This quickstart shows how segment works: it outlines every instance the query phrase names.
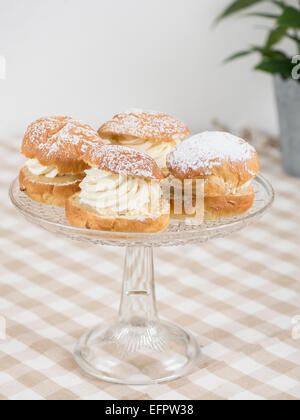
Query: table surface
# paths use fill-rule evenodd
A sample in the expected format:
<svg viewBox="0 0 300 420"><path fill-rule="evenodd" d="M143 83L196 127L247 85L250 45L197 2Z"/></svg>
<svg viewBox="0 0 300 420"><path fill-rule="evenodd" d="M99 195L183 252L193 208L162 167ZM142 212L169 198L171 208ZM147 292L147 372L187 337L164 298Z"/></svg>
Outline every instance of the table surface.
<svg viewBox="0 0 300 420"><path fill-rule="evenodd" d="M90 378L78 368L72 356L74 345L83 332L101 322L106 323L115 318L118 309L121 287L123 250L118 248L97 247L64 240L31 225L19 216L8 200L8 186L25 160L18 154L18 140L6 141L0 139L1 164L0 183L0 324L6 321L7 340L0 340L0 400L40 399L45 400L133 399L137 400L176 399L195 400L214 399L300 399L300 336L300 298L300 180L289 177L281 171L279 153L274 152L262 157L262 168L276 189L277 197L274 207L260 222L237 234L205 244L176 248L163 248L155 251L158 305L161 317L189 329L198 336L203 348L204 358L198 370L188 377L163 385L144 387L113 385Z"/></svg>

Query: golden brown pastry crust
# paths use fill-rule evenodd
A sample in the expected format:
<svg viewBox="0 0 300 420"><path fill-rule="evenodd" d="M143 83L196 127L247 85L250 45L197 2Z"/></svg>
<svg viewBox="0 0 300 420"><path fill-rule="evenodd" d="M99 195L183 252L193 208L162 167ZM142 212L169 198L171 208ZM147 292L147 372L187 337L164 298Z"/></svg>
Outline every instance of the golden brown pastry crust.
<svg viewBox="0 0 300 420"><path fill-rule="evenodd" d="M76 121L69 117L50 117L48 118L42 118L30 124L25 134L22 145L22 153L29 159L37 159L43 166L55 166L61 174L67 173L72 174L82 173L88 166L82 159L82 154L89 146L97 144L99 145L103 144L97 132L88 125Z"/></svg>
<svg viewBox="0 0 300 420"><path fill-rule="evenodd" d="M241 188L250 181L258 174L260 167L259 157L255 149L243 140L227 133L209 132L200 134L190 138L178 146L168 155L167 162L167 166L172 176L180 180L191 179L201 179L205 181L205 195L215 197L221 195L227 195ZM224 137L224 145L221 143Z"/></svg>
<svg viewBox="0 0 300 420"><path fill-rule="evenodd" d="M105 145L103 146L96 146L88 148L83 156L84 160L88 165L97 167L98 169L114 173L115 174L124 174L130 176L136 176L140 177L160 180L164 179L164 174L153 159L150 156L127 147L119 146Z"/></svg>
<svg viewBox="0 0 300 420"><path fill-rule="evenodd" d="M246 192L240 195L234 195L214 197L205 197L205 220L217 220L221 218L229 218L237 216L242 214L246 212L252 208L254 202L255 196L254 190L250 187Z"/></svg>
<svg viewBox="0 0 300 420"><path fill-rule="evenodd" d="M71 225L79 228L103 231L134 233L156 233L164 230L169 226L170 218L169 211L156 218L137 218L137 219L122 217L107 217L99 215L96 210L91 207L80 202L79 194L76 194L67 200L66 205L66 217Z"/></svg>
<svg viewBox="0 0 300 420"><path fill-rule="evenodd" d="M118 114L111 120L102 125L98 131L100 138L116 141L125 140L130 140L139 138L145 141L158 142L170 142L176 139L184 140L190 133L189 128L182 122L164 113L147 111L134 110Z"/></svg>
<svg viewBox="0 0 300 420"><path fill-rule="evenodd" d="M224 218L231 218L242 214L246 212L253 206L255 195L253 188L249 187L243 191L238 194L232 195L209 197L204 198L204 221L214 220L218 220ZM185 219L189 217L193 217L193 215L185 213L184 208L183 209L183 215L174 215L174 199L171 199L171 214L173 218L178 219ZM197 205L195 197L193 200L193 206Z"/></svg>
<svg viewBox="0 0 300 420"><path fill-rule="evenodd" d="M197 171L193 170L182 171L179 167L168 165L168 170L175 178L183 180L186 179L202 179L206 181L206 193L214 195L217 193L221 193L221 194L227 190L229 185L233 189L237 189L241 187L246 183L250 181L258 174L260 167L258 156L256 152L247 162L228 162L224 161L221 166L216 166L212 169L210 175L205 175L205 168L200 168Z"/></svg>
<svg viewBox="0 0 300 420"><path fill-rule="evenodd" d="M33 200L41 203L60 207L64 207L67 199L81 190L79 186L83 178L83 176L78 175L57 177L52 179L41 176L36 176L30 173L28 169L25 167L20 171L19 178L20 190Z"/></svg>

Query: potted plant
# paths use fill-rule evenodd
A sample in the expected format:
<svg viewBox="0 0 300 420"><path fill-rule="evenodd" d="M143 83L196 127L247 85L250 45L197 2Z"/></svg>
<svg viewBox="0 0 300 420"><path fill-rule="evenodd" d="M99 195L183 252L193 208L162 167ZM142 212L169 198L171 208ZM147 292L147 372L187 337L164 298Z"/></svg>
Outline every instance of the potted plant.
<svg viewBox="0 0 300 420"><path fill-rule="evenodd" d="M255 69L269 73L274 75L274 82L277 100L281 133L281 144L283 156L283 163L285 171L292 175L300 177L300 0L279 1L275 0L236 0L227 7L217 20L220 21L237 13L246 12L247 16L265 19L269 23L267 36L263 45L252 45L248 49L236 53L227 59L227 62L253 54L259 54L260 60ZM285 39L291 40L295 48L295 57L280 48L280 43ZM268 12L255 11L247 9L263 5L268 6ZM274 10L270 9L271 4Z"/></svg>

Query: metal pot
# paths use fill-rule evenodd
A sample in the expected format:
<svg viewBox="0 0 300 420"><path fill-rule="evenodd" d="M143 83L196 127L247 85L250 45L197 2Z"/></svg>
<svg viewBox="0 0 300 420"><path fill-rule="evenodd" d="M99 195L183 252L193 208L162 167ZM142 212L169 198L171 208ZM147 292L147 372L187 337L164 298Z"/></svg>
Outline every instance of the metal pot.
<svg viewBox="0 0 300 420"><path fill-rule="evenodd" d="M279 76L275 76L275 90L277 99L281 137L281 146L283 157L283 166L285 171L289 174L300 178L300 84L298 81L291 79L286 80Z"/></svg>

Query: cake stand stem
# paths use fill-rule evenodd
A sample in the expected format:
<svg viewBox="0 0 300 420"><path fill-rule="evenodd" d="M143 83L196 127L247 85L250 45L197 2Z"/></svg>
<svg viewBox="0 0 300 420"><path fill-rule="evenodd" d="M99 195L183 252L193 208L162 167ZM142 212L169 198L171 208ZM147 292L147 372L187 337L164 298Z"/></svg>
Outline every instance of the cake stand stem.
<svg viewBox="0 0 300 420"><path fill-rule="evenodd" d="M158 321L155 292L153 254L153 248L132 247L128 247L126 251L123 280L123 288L119 316L119 321L122 323L127 323L132 326L137 325L145 325Z"/></svg>
<svg viewBox="0 0 300 420"><path fill-rule="evenodd" d="M186 375L197 365L200 355L200 349L198 343L190 333L175 325L165 322L161 322L157 314L155 294L153 251L152 247L128 247L126 252L123 281L123 289L118 320L110 325L97 327L83 336L79 341L75 350L75 357L79 365L89 374L100 379L110 382L129 385L147 385L170 381Z"/></svg>

